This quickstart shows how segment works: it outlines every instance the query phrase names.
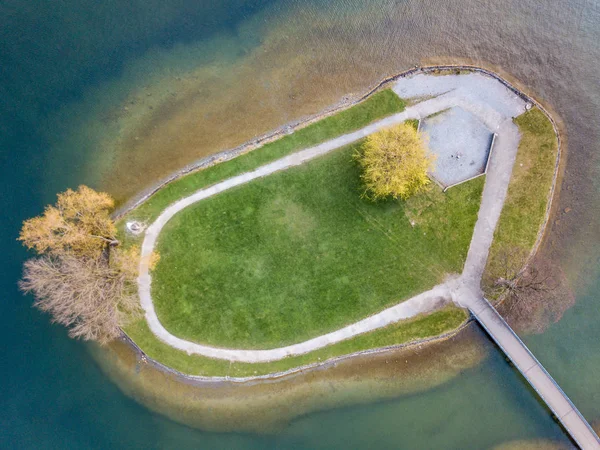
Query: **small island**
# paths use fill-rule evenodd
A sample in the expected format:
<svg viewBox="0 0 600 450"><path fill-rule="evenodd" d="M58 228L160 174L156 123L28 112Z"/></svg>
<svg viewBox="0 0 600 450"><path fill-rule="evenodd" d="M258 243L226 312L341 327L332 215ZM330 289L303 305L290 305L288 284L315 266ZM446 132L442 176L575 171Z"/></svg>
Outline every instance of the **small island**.
<svg viewBox="0 0 600 450"><path fill-rule="evenodd" d="M222 381L242 383L330 365L346 358L442 340L457 334L471 319L475 319L531 385L576 443L583 448L597 448L600 439L569 398L494 307L493 302L518 302L527 291L543 291L545 281L527 266L540 244L549 215L560 161L560 138L556 126L542 106L493 73L479 68L416 68L387 81L352 106L294 130L287 127L284 137L222 154L225 160L170 180L115 218L113 198L84 186L59 194L55 205L47 207L42 215L25 221L19 239L39 256L26 261L20 288L35 295L35 305L69 330L71 336L105 344L120 338L133 345L141 359L191 382Z"/></svg>
<svg viewBox="0 0 600 450"><path fill-rule="evenodd" d="M492 242L468 272L481 274L487 297L500 301L518 286L518 280L542 235L557 171L558 141L551 119L533 101L492 75L478 71L431 70L399 77L355 105L306 126L244 154L172 181L118 220L123 246L138 245L145 251L157 251L161 258L152 272L143 272L139 286L147 291L144 317L123 329L147 356L186 375L244 380L259 376L274 376L350 355L451 336L469 320L469 314L453 301L467 258L491 161L498 153L497 126L507 122L518 131L518 137L505 145L515 153L500 173L508 187L504 198L494 200L494 207L503 209ZM355 157L370 134L406 122L429 140L429 151L436 157L429 174L432 182L428 189L406 199L365 200L361 170ZM147 246L148 231L153 237L151 248Z"/></svg>
<svg viewBox="0 0 600 450"><path fill-rule="evenodd" d="M24 224L19 240L41 256L26 263L22 290L36 294L36 305L70 330L71 336L106 343L123 336L146 357L187 377L238 380L276 376L359 354L446 338L457 333L468 321L474 309L467 299L484 296L498 303L527 289L525 269L541 238L550 209L560 153L555 125L540 105L494 74L478 68L415 68L386 81L356 103L253 144L211 159L212 164L170 180L116 217L110 215L115 204L109 196L84 187L59 194L57 204Z"/></svg>

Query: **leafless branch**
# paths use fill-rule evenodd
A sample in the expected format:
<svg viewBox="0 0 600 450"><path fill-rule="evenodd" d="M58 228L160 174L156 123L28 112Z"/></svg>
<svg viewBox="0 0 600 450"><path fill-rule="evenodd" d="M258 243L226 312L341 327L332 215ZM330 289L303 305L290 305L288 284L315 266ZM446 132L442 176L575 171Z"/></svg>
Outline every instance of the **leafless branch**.
<svg viewBox="0 0 600 450"><path fill-rule="evenodd" d="M135 289L134 281L126 272L110 266L105 259L85 259L66 255L59 257L44 256L26 261L24 268L24 273L19 285L24 292L33 293L36 299L34 305L41 310L50 314L53 321L68 327L70 336L87 340L94 340L104 344L120 335L120 328L141 312Z"/></svg>

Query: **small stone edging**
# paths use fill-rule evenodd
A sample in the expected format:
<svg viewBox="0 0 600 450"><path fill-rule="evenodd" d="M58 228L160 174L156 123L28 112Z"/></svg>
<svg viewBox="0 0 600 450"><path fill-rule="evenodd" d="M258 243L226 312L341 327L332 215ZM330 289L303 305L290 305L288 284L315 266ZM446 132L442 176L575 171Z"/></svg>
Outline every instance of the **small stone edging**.
<svg viewBox="0 0 600 450"><path fill-rule="evenodd" d="M562 145L561 134L555 121L551 114L538 102L534 98L529 98L529 101L534 104L537 108L541 110L551 123L557 140L557 153L554 170L552 183L548 195L546 203L547 203L545 212L544 219L538 231L535 242L521 269L517 275L520 276L527 270L537 253L541 245L551 215L552 209L556 201L554 194L556 190L560 167L562 159ZM495 306L502 305L507 299L507 291L491 303Z"/></svg>
<svg viewBox="0 0 600 450"><path fill-rule="evenodd" d="M148 356L124 331L121 340L133 348L138 357L138 365L140 361L151 365L158 370L174 375L188 382L195 383L205 383L210 382L214 383L223 382L244 383L254 381L274 380L290 375L298 375L303 372L318 368L320 369L330 366L334 366L339 362L360 356L373 355L401 349L407 349L426 344L431 344L444 341L454 337L473 323L475 319L469 317L460 325L456 328L444 334L400 344L359 351L296 367L283 371L260 375L244 377L214 376L191 375L181 372L158 361Z"/></svg>
<svg viewBox="0 0 600 450"><path fill-rule="evenodd" d="M497 135L496 133L493 133L488 153L487 161L483 172L464 180L442 188L444 193L449 189L463 184L478 178L487 174L488 169L490 161L491 161L493 148Z"/></svg>
<svg viewBox="0 0 600 450"><path fill-rule="evenodd" d="M162 180L127 203L113 214L113 218L119 218L134 209L167 184L194 171L209 167L220 162L226 161L307 126L317 121L355 105L366 99L379 90L401 78L411 76L418 73L426 74L447 71L464 70L487 75L499 81L510 90L525 101L534 104L549 118L557 137L557 159L544 222L539 231L536 241L523 270L528 266L540 246L553 204L553 200L561 157L561 141L556 122L546 109L536 100L528 96L495 73L479 67L467 65L441 65L435 66L421 67L417 66L393 76L387 77L358 99L350 102L344 101L324 112L279 128L275 131L267 134L234 148L201 159L183 168ZM284 376L334 364L342 360L363 355L382 353L386 351L434 342L447 339L456 335L468 326L472 319L468 319L460 326L451 332L438 336L415 341L405 344L361 351L298 367L286 371L252 377L211 377L188 375L171 368L150 357L123 331L122 340L132 347L137 354L141 356L141 360L149 363L165 372L171 373L188 381L205 382L220 382L225 381L244 382L277 378ZM499 299L499 303L505 299Z"/></svg>
<svg viewBox="0 0 600 450"><path fill-rule="evenodd" d="M113 213L113 218L118 219L137 207L166 185L182 177L198 170L207 168L219 163L227 161L301 129L313 123L349 108L363 101L378 91L400 79L419 73L429 74L442 71L465 70L484 74L496 79L521 98L534 104L544 111L554 125L554 121L545 109L535 99L531 98L495 73L477 66L463 65L442 65L421 67L417 66L395 75L385 78L356 100L348 101L349 95L332 107L327 108L324 112L319 113L291 122L232 149L225 150L203 158L189 164L164 178L131 199Z"/></svg>

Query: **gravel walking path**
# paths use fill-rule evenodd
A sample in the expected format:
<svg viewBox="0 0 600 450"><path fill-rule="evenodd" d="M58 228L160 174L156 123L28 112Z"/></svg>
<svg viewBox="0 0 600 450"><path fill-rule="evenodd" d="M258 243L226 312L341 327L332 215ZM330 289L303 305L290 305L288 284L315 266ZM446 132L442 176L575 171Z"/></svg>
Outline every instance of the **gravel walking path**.
<svg viewBox="0 0 600 450"><path fill-rule="evenodd" d="M460 292L479 292L479 284L497 221L504 202L520 136L511 118L525 111L524 102L496 80L479 74L453 76L419 75L398 81L393 90L404 98L419 97L434 97L409 107L404 111L381 120L359 130L295 153L246 173L231 178L199 191L167 207L145 233L142 250L138 282L140 299L150 330L162 341L189 354L197 354L209 357L244 362L264 362L278 360L287 356L304 354L347 339L438 308L453 299L459 302ZM231 188L300 164L357 141L381 129L412 119L419 119L451 107L461 107L477 117L493 132L498 133L495 150L489 166L479 214L463 273L459 278L451 280L399 304L346 327L301 343L269 350L244 350L220 348L202 345L176 337L163 327L155 312L151 295L151 278L147 262L154 249L160 231L173 216L186 207Z"/></svg>

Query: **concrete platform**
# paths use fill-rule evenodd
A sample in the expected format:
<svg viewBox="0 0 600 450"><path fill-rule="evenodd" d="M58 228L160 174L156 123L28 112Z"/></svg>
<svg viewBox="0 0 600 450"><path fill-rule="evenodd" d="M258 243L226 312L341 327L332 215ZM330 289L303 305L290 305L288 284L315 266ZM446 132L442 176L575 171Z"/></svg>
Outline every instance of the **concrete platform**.
<svg viewBox="0 0 600 450"><path fill-rule="evenodd" d="M483 174L488 160L493 134L477 117L460 107L454 107L438 114L423 119L420 130L428 137L430 151L436 155L435 167L431 174L434 179L445 188Z"/></svg>

